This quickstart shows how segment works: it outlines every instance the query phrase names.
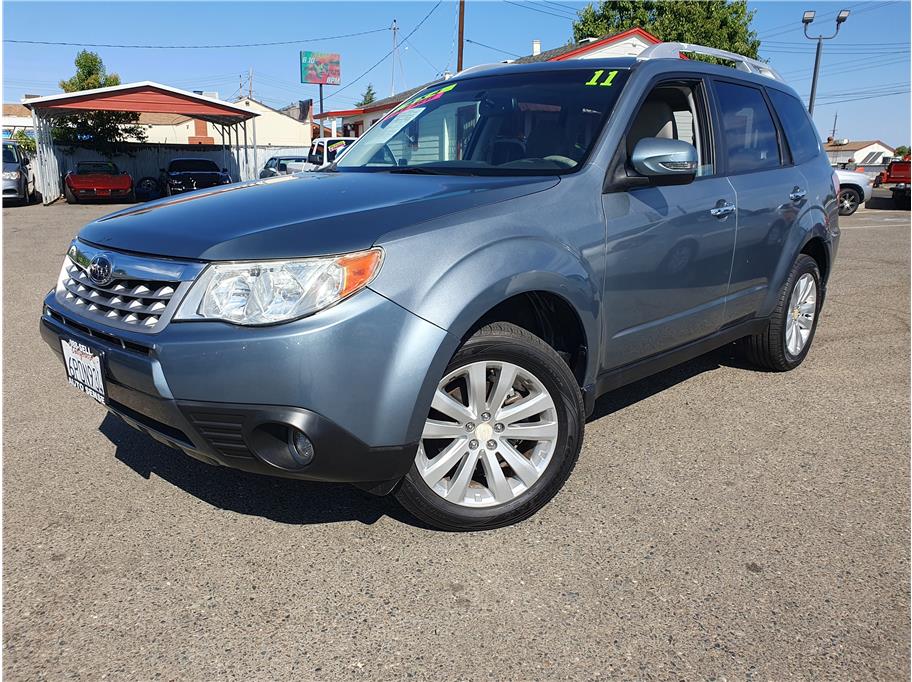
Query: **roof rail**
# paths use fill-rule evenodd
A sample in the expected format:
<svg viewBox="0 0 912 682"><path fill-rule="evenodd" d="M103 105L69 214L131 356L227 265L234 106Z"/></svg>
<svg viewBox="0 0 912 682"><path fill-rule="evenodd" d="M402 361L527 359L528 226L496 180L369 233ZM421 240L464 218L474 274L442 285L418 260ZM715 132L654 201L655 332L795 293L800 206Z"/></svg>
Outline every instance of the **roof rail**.
<svg viewBox="0 0 912 682"><path fill-rule="evenodd" d="M765 63L736 53L704 46L678 42L663 42L648 47L640 53L636 60L641 61L656 59L677 59L681 57L681 53L688 52L701 55L714 57L728 61L733 62L736 69L746 72L770 78L784 83L784 80L777 71Z"/></svg>

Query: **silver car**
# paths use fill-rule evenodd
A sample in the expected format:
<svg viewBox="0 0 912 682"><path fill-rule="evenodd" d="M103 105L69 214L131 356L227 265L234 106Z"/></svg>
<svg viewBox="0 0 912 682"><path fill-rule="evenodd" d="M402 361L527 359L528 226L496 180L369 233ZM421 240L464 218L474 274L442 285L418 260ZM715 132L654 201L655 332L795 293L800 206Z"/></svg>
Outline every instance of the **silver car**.
<svg viewBox="0 0 912 682"><path fill-rule="evenodd" d="M19 145L13 142L4 141L3 148L2 193L3 202L28 203L34 198L35 189L34 176L31 172L29 159Z"/></svg>

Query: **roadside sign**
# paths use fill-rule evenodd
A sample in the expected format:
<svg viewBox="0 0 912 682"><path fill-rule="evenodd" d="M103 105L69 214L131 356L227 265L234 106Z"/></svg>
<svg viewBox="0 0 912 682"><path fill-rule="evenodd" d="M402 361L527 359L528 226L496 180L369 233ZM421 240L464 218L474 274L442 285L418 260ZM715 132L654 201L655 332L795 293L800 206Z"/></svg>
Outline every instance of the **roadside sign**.
<svg viewBox="0 0 912 682"><path fill-rule="evenodd" d="M341 85L341 66L340 53L325 53L306 51L300 51L301 83L325 85Z"/></svg>

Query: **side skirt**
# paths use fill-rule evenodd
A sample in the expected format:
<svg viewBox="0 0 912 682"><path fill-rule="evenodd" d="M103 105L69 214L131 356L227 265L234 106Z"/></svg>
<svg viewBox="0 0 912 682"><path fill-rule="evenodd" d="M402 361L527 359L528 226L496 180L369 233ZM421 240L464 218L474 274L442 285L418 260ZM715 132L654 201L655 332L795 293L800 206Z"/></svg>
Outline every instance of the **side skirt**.
<svg viewBox="0 0 912 682"><path fill-rule="evenodd" d="M769 323L769 318L754 318L733 324L705 337L617 368L612 369L600 374L595 385L586 387L584 391L584 398L587 414L591 414L594 409L596 399L604 394L687 361L746 336L761 333Z"/></svg>

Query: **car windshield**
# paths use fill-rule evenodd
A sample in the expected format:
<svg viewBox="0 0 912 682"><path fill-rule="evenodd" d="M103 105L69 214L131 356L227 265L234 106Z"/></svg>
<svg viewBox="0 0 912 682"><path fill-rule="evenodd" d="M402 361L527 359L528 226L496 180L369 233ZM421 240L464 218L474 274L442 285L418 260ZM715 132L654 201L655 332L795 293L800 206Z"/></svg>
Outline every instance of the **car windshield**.
<svg viewBox="0 0 912 682"><path fill-rule="evenodd" d="M76 173L80 175L91 174L118 174L118 169L113 163L101 162L79 162L77 165Z"/></svg>
<svg viewBox="0 0 912 682"><path fill-rule="evenodd" d="M16 148L12 145L3 145L3 163L12 163L14 164L19 162L18 154Z"/></svg>
<svg viewBox="0 0 912 682"><path fill-rule="evenodd" d="M613 108L628 75L628 70L581 68L577 69L479 77L431 86L403 103L370 129L338 162L336 168L341 171L378 171L426 173L499 175L556 174L571 172L585 160Z"/></svg>
<svg viewBox="0 0 912 682"><path fill-rule="evenodd" d="M184 159L169 162L168 172L218 172L219 168L215 162L204 159Z"/></svg>

